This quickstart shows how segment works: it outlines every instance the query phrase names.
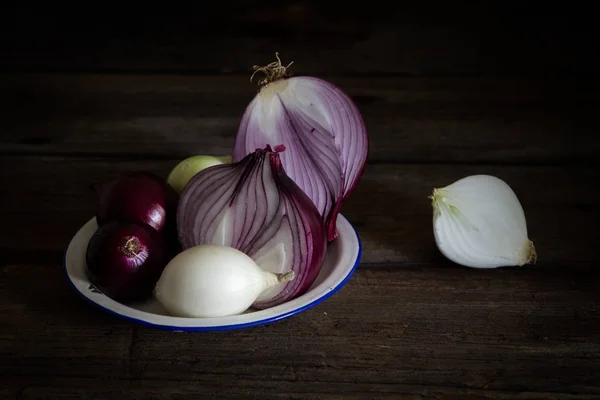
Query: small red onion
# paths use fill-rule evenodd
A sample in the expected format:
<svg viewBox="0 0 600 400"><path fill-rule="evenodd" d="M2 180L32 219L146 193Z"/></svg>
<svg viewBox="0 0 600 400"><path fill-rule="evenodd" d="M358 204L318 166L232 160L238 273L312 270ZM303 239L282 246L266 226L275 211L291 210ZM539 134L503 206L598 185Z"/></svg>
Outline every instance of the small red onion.
<svg viewBox="0 0 600 400"><path fill-rule="evenodd" d="M174 230L178 195L170 185L164 179L150 172L132 172L112 181L92 185L92 189L97 193L97 209L96 216L99 227L112 221L142 222L160 232L170 223Z"/></svg>
<svg viewBox="0 0 600 400"><path fill-rule="evenodd" d="M169 259L169 254L165 238L154 229L142 223L122 222L112 221L98 228L88 243L86 254L87 271L90 282L106 295L114 300L122 302L129 302L143 300L151 296L153 289Z"/></svg>

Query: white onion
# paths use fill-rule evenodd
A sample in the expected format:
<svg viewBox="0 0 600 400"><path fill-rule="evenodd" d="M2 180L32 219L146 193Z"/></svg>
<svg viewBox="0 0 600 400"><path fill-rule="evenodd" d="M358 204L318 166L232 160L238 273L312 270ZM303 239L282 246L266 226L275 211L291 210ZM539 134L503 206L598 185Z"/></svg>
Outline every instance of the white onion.
<svg viewBox="0 0 600 400"><path fill-rule="evenodd" d="M460 265L476 268L494 268L508 266L521 266L536 261L537 255L533 243L528 237L526 221L523 209L516 195L507 183L496 177L488 175L474 175L463 178L444 188L435 189L431 197L434 210L433 226L436 245L445 257Z"/></svg>
<svg viewBox="0 0 600 400"><path fill-rule="evenodd" d="M181 252L168 263L155 287L155 296L171 315L182 317L220 317L240 314L247 310L263 291L276 285L294 278L293 271L282 274L276 274L263 270L248 256L242 252L231 247L210 244L191 247Z"/></svg>

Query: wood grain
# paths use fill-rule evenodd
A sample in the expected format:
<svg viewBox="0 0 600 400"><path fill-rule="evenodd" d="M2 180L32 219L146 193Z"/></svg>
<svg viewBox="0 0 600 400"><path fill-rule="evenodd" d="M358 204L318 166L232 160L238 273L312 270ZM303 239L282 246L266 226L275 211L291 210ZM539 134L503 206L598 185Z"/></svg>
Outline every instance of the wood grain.
<svg viewBox="0 0 600 400"><path fill-rule="evenodd" d="M339 78L330 79L351 95L363 114L369 133L370 147L369 160L373 163L393 162L412 163L491 163L518 164L597 163L600 144L597 134L600 124L595 112L599 102L600 84L596 80L558 81L503 79L433 79ZM206 77L141 75L11 75L0 77L0 99L4 105L0 111L3 127L0 137L0 154L107 155L125 157L181 158L196 154L227 154L231 151L241 115L256 91L256 86L248 81L248 77Z"/></svg>
<svg viewBox="0 0 600 400"><path fill-rule="evenodd" d="M88 377L103 376L122 376L128 368L128 346L131 334L131 325L115 323L114 319L94 308L87 307L75 293L67 282L66 276L59 263L52 267L20 266L4 266L0 272L0 310L2 315L0 319L0 376L42 375L50 371L54 374L63 374ZM78 315L77 320L73 321L73 314Z"/></svg>
<svg viewBox="0 0 600 400"><path fill-rule="evenodd" d="M596 168L539 166L535 167L456 165L416 165L382 164L368 166L358 187L342 212L356 227L364 246L362 263L391 263L409 265L446 263L434 246L432 230L432 210L427 197L435 187L445 186L462 177L473 174L486 173L498 176L510 184L518 195L526 212L530 237L536 245L539 256L537 267L596 268L597 227L600 223L600 189L591 182L597 182L600 177L600 170ZM4 259L19 262L47 262L48 257L58 263L71 238L82 225L94 215L94 199L89 188L92 182L114 178L125 172L148 169L165 177L178 160L123 160L110 158L37 156L5 156L0 159L0 187L4 188L0 218L10 229L10 235L0 235L0 245Z"/></svg>
<svg viewBox="0 0 600 400"><path fill-rule="evenodd" d="M386 1L373 1L367 6L337 1L298 0L291 2L234 0L212 4L210 8L201 5L180 10L162 6L158 9L148 5L143 11L122 9L120 13L96 9L94 17L71 18L73 8L18 5L7 9L1 38L2 52L0 67L13 70L22 69L76 71L166 71L224 73L247 73L254 64L264 64L271 61L276 51L281 52L285 60L295 60L298 72L323 74L500 75L537 76L546 75L560 76L596 72L599 65L594 38L599 34L593 19L594 11L580 4L575 7L496 2L451 2L435 1L390 3Z"/></svg>
<svg viewBox="0 0 600 400"><path fill-rule="evenodd" d="M598 292L600 288L599 271L509 269L486 271L449 267L430 267L410 269L376 268L360 269L343 289L325 302L301 314L270 325L232 332L187 334L166 332L135 326L133 337L128 324L98 311L73 294L56 266L10 265L1 270L0 307L23 305L21 312L3 313L0 334L3 339L0 384L7 393L19 393L18 399L127 398L161 399L190 398L260 398L265 399L412 398L591 399L600 397L600 321Z"/></svg>

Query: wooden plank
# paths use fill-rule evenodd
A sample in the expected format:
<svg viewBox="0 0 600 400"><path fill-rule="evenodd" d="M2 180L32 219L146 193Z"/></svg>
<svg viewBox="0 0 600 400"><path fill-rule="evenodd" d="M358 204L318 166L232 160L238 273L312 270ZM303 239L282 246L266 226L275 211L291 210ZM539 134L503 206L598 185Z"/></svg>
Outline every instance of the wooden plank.
<svg viewBox="0 0 600 400"><path fill-rule="evenodd" d="M84 377L107 376L122 376L128 372L129 345L131 341L131 326L125 323L116 321L108 315L87 305L76 295L67 281L65 274L57 262L54 267L28 266L4 266L0 271L0 376L59 374Z"/></svg>
<svg viewBox="0 0 600 400"><path fill-rule="evenodd" d="M525 269L480 271L458 268L422 268L398 269L381 267L358 270L348 284L326 302L293 317L265 326L230 332L189 334L166 332L138 326L131 345L111 340L109 336L90 338L90 332L112 331L126 337L121 320L102 314L71 293L55 267L15 265L1 271L0 304L5 308L17 303L14 299L27 295L28 304L39 304L43 312L45 334L33 329L32 321L41 315L31 307L22 311L20 320L0 313L0 334L5 336L20 332L12 338L13 346L3 351L0 387L19 387L20 399L105 398L188 398L196 392L210 398L220 391L219 398L321 398L325 399L348 398L440 398L468 396L475 398L590 399L600 397L600 322L599 305L600 276L597 270L577 271L566 269L548 271ZM33 273L43 290L28 290ZM35 344L42 337L49 338L46 345ZM130 366L125 370L118 365L125 360ZM60 345L68 337L71 348ZM86 366L77 361L85 358Z"/></svg>
<svg viewBox="0 0 600 400"><path fill-rule="evenodd" d="M599 66L594 39L598 34L598 26L589 19L593 12L582 7L515 5L504 2L451 2L435 1L402 3L374 2L367 7L336 1L299 0L292 2L260 1L226 1L197 9L185 9L185 17L173 9L147 7L143 14L115 13L98 11L97 18L70 18L70 9L17 6L6 12L7 18L3 26L1 66L6 69L111 70L170 70L204 72L246 73L253 65L267 63L278 50L288 59L296 60L299 72L324 74L410 74L543 75L595 73Z"/></svg>
<svg viewBox="0 0 600 400"><path fill-rule="evenodd" d="M114 381L71 379L61 379L43 384L33 384L26 386L19 393L18 400L75 399L121 400L140 399L160 400L165 399L209 399L304 400L354 400L375 399L379 400L452 399L487 400L491 399L508 400L526 399L531 400L598 400L598 395L552 392L510 391L497 391L486 389L469 389L429 386L415 389L401 383L380 384L362 383L341 384L337 382L312 382L298 381L277 383L252 381L235 376L235 384L222 378L216 383L204 383L193 381Z"/></svg>
<svg viewBox="0 0 600 400"><path fill-rule="evenodd" d="M595 116L600 86L599 81L541 81L477 79L330 78L352 96L361 110L369 130L370 146L369 159L373 162L456 163L509 163L532 164L565 163L596 163L600 145L596 133L600 128L600 120ZM58 154L119 155L123 157L141 157L180 158L199 153L227 154L231 151L241 115L257 88L245 77L209 77L118 75L6 75L0 79L0 98L4 105L0 112L4 126L0 138L0 154Z"/></svg>
<svg viewBox="0 0 600 400"><path fill-rule="evenodd" d="M454 165L411 165L383 164L368 166L358 188L342 211L355 226L360 234L364 248L362 262L367 263L389 262L405 265L446 263L434 246L432 228L432 209L427 197L435 187L445 186L462 177L473 174L486 173L499 176L512 186L522 202L528 221L528 228L539 254L538 267L564 266L594 268L597 264L597 227L600 223L600 189L591 183L599 181L600 169L587 167L540 167ZM34 248L58 262L70 239L83 224L93 216L94 199L88 188L92 182L113 178L123 172L148 169L165 177L178 160L124 160L100 158L5 156L0 159L0 186L3 190L0 218L10 229L10 235L0 236L0 246L5 259L20 262L48 262L30 249Z"/></svg>
<svg viewBox="0 0 600 400"><path fill-rule="evenodd" d="M140 329L133 347L134 359L140 363L137 373L144 379L162 379L176 376L182 379L201 380L204 374L238 374L265 380L336 382L341 385L365 382L375 385L425 385L513 391L551 391L575 393L600 394L597 384L599 376L593 369L600 363L597 303L598 272L580 275L565 271L553 273L522 270L486 272L436 268L394 269L375 268L359 271L349 284L330 300L307 312L276 324L241 332L198 336L178 335L176 347L160 333L149 329ZM159 357L168 351L173 359L167 362ZM557 364L561 367L560 379L556 377Z"/></svg>

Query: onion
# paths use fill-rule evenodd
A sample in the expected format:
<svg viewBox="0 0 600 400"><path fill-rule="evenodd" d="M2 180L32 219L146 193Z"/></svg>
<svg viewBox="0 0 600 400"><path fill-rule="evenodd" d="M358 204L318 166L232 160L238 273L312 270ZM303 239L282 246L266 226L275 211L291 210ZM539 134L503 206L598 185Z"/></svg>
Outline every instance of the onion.
<svg viewBox="0 0 600 400"><path fill-rule="evenodd" d="M97 207L96 214L98 225L101 226L109 222L114 221L140 222L146 224L160 232L169 224L169 220L172 220L171 225L175 232L175 219L178 196L174 190L164 179L150 172L132 172L124 175L116 180L95 184L91 187L97 194Z"/></svg>
<svg viewBox="0 0 600 400"><path fill-rule="evenodd" d="M455 263L472 268L494 268L510 266L520 266L536 262L537 256L534 244L529 238L524 210L518 198L509 185L498 177L481 174L464 177L445 187L435 189L430 197L433 205L433 229L436 245L444 256Z"/></svg>
<svg viewBox="0 0 600 400"><path fill-rule="evenodd" d="M231 156L221 156L197 155L185 159L177 164L170 173L167 178L167 181L177 193L180 193L189 180L198 172L211 166L231 162Z"/></svg>
<svg viewBox="0 0 600 400"><path fill-rule="evenodd" d="M236 315L246 311L264 290L277 284L294 279L294 272L290 271L284 274L275 274L263 270L249 257L240 251L228 246L210 245L193 246L180 253L167 264L155 288L155 296L171 315L182 317L218 317Z"/></svg>
<svg viewBox="0 0 600 400"><path fill-rule="evenodd" d="M325 80L307 76L289 77L287 67L283 67L276 53L278 61L265 67L255 67L255 72L263 72L266 76L260 83L260 90L247 107L238 129L233 152L233 162L239 161L257 148L262 148L269 143L281 143L288 149L280 158L288 176L312 199L325 222L329 242L337 237L336 220L342 206L354 190L365 166L368 150L368 141L366 128L358 108L344 92Z"/></svg>
<svg viewBox="0 0 600 400"><path fill-rule="evenodd" d="M169 259L166 242L163 236L150 226L140 223L112 221L98 228L88 243L86 254L87 273L91 283L107 296L117 301L128 302L143 300L151 296L155 284Z"/></svg>
<svg viewBox="0 0 600 400"><path fill-rule="evenodd" d="M284 146L276 146L274 151L267 145L264 150L258 149L236 163L212 166L196 174L188 183L181 194L177 214L177 225L180 242L183 250L197 245L214 244L232 247L248 255L263 269L273 273L284 273L291 270L295 272L295 280L276 285L262 293L252 305L256 308L265 308L285 302L305 292L315 280L321 268L324 259L327 243L323 221L316 207L302 190L286 174L281 163L279 153L284 150Z"/></svg>

